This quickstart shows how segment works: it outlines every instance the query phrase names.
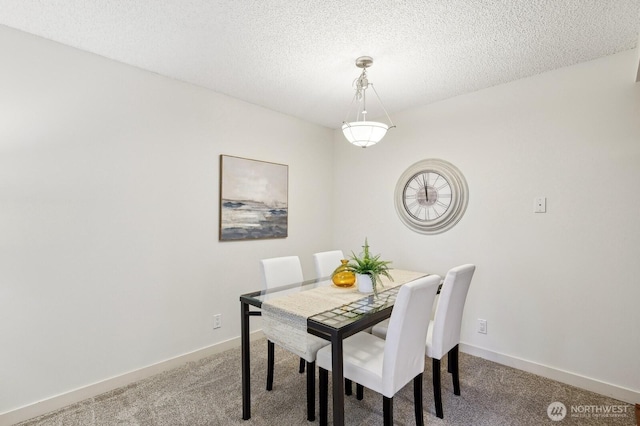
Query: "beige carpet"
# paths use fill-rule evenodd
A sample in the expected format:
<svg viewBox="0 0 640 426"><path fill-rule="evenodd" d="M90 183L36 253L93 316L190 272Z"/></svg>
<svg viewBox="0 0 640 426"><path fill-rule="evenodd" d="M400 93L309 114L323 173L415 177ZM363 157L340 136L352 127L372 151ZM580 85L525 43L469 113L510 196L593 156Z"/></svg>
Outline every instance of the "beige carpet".
<svg viewBox="0 0 640 426"><path fill-rule="evenodd" d="M266 340L252 342L252 418L246 422L241 419L240 348L235 349L201 360L64 408L55 412L21 423L20 426L127 425L245 425L307 425L305 402L306 391L304 375L297 373L298 358L276 347L276 360L274 388L270 393L265 390L266 368ZM635 406L475 357L460 353L461 396L454 396L450 376L446 371L446 359L442 364L444 419L437 419L433 405L431 378L431 362L427 358L424 381L424 407L425 423L429 425L511 425L635 425ZM382 425L382 396L365 389L364 401L357 401L355 396L345 397L345 417L347 425ZM394 402L395 425L414 425L412 384L397 393ZM552 421L547 414L548 406L555 401L563 403L568 412L563 420Z"/></svg>

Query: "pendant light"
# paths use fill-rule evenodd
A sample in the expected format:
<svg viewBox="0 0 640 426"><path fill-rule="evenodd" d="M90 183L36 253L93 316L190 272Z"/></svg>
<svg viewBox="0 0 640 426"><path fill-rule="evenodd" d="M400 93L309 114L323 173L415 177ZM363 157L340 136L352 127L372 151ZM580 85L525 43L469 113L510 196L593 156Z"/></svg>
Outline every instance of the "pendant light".
<svg viewBox="0 0 640 426"><path fill-rule="evenodd" d="M368 80L367 73L367 68L371 67L373 63L373 59L368 56L363 56L356 59L356 66L362 69L361 75L353 82L356 90L351 106L343 123L342 129L344 135L348 141L354 145L365 148L376 144L384 137L388 129L395 127L381 101L373 84ZM372 88L373 92L389 121L389 125L381 122L367 121L367 89ZM352 112L354 104L356 105L355 112L355 119L352 121L348 121L349 117Z"/></svg>

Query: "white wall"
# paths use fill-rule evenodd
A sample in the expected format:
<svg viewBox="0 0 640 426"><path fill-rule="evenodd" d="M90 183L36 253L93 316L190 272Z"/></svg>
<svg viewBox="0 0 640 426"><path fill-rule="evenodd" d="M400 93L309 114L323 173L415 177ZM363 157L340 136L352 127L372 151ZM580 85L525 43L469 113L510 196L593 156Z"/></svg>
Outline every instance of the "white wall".
<svg viewBox="0 0 640 426"><path fill-rule="evenodd" d="M239 295L260 287L258 262L259 258L293 254L301 255L306 275L313 276L311 253L330 248L333 131L201 89L0 26L0 216L0 414L32 403L239 336ZM289 235L288 239L218 243L219 154L235 155L289 165ZM222 313L223 328L213 331L213 314ZM309 201L308 188L313 188L313 203Z"/></svg>
<svg viewBox="0 0 640 426"><path fill-rule="evenodd" d="M393 117L396 126L379 145L366 149L352 148L335 132L334 240L339 248L358 250L367 235L373 251L392 261L397 268L419 269L441 274L461 263L476 263L477 269L467 301L462 336L467 350L516 365L522 360L524 366L580 385L581 375L592 388L616 391L617 398L640 399L640 288L636 265L640 256L640 190L640 85L635 83L636 53L631 51L406 111ZM394 209L393 196L396 181L407 167L424 158L444 158L459 167L469 183L470 201L466 214L454 228L444 234L428 236L413 233L400 222ZM547 196L547 214L533 214L533 201L535 196ZM488 320L488 335L477 334L477 318Z"/></svg>

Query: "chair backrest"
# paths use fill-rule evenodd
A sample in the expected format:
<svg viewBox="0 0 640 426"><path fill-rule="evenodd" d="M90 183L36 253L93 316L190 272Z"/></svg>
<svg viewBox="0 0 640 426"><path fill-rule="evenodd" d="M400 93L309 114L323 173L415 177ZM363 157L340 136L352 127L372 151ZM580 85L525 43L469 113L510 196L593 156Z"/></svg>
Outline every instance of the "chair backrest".
<svg viewBox="0 0 640 426"><path fill-rule="evenodd" d="M428 332L431 334L431 346L428 350L428 355L433 358L440 359L456 345L459 343L463 310L469 288L475 269L475 265L467 264L450 269L445 277L443 285L441 289L432 326L434 328Z"/></svg>
<svg viewBox="0 0 640 426"><path fill-rule="evenodd" d="M417 375L424 371L425 363L425 345L428 323L425 319L425 307L430 310L442 277L435 275L430 275L403 285L399 290L390 319L385 343L382 376L382 394L391 397Z"/></svg>
<svg viewBox="0 0 640 426"><path fill-rule="evenodd" d="M331 251L321 252L313 254L314 263L315 267L316 277L319 278L329 277L337 267L341 265L341 260L345 258L341 250L335 250Z"/></svg>
<svg viewBox="0 0 640 426"><path fill-rule="evenodd" d="M263 259L260 261L264 288L271 288L279 286L301 282L304 280L301 264L298 256L286 256L277 258Z"/></svg>

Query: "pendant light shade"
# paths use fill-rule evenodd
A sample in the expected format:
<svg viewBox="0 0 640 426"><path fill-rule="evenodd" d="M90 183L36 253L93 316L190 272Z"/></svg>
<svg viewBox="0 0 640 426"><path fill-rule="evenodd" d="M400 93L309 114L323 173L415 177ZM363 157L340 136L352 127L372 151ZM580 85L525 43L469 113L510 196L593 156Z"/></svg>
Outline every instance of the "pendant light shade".
<svg viewBox="0 0 640 426"><path fill-rule="evenodd" d="M354 82L356 92L352 102L351 107L343 124L342 128L345 138L354 145L365 148L377 144L386 134L388 129L395 127L392 122L378 95L373 83L369 82L366 69L373 64L373 58L366 56L361 56L356 61L356 66L362 69L362 73ZM368 88L372 88L373 92L389 121L390 125L380 122L370 121L366 120L368 111L366 105ZM355 116L353 121L347 120L352 112L355 103Z"/></svg>
<svg viewBox="0 0 640 426"><path fill-rule="evenodd" d="M359 122L344 123L342 127L344 135L349 142L357 146L365 148L373 145L379 142L385 135L389 127L384 123L368 121L357 121Z"/></svg>

